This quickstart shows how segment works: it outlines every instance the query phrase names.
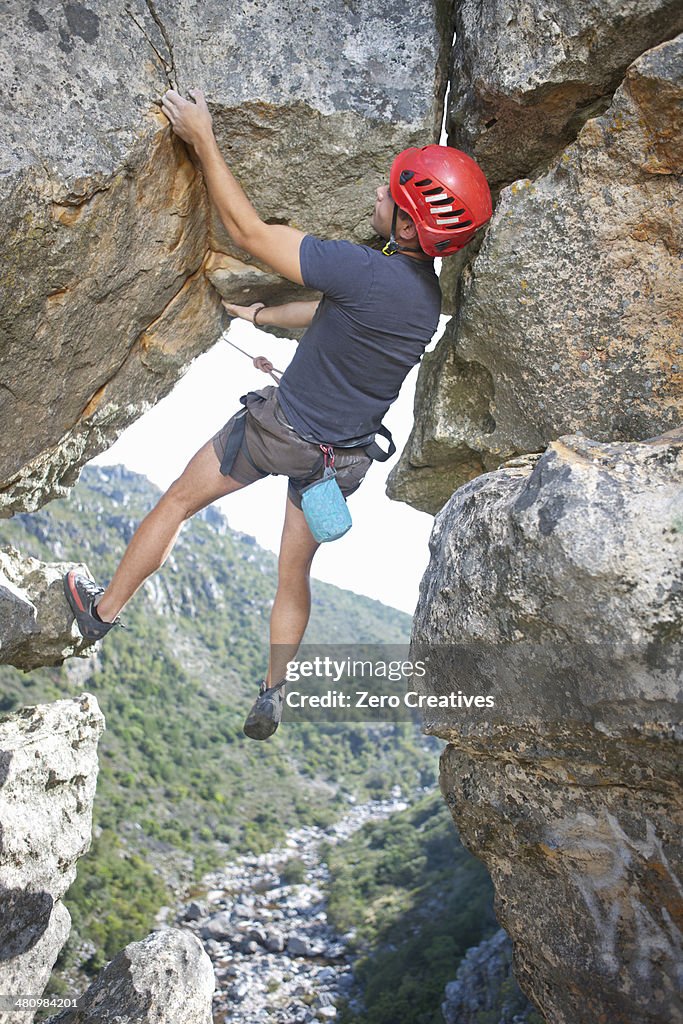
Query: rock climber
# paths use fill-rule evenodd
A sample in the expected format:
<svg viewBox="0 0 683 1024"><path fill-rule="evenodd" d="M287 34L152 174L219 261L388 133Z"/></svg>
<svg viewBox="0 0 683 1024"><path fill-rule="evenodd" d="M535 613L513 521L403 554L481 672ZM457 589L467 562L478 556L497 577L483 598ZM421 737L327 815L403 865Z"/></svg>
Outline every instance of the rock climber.
<svg viewBox="0 0 683 1024"><path fill-rule="evenodd" d="M213 130L212 118L202 90L191 90L191 101L170 89L160 102L174 133L195 150L211 200L235 244L288 280L323 293L320 302L295 302L276 307L225 305L229 313L258 325L307 328L279 384L243 396L242 407L198 452L137 529L106 589L74 570L65 575L65 593L83 637L93 640L105 637L142 583L165 562L184 522L207 505L270 474L286 475L289 483L278 567L277 591L270 616L270 666L243 728L248 737L263 740L275 732L281 719L285 668L298 648L310 615L309 570L318 545L301 507L303 489L320 479L331 461L344 499L358 488L374 458L384 459L396 449L383 450L375 440L376 434L391 439L381 422L411 368L419 361L438 324L442 298L433 260L459 251L491 217L491 196L483 173L471 157L453 148L435 145L404 150L392 163L389 185L378 186L370 223L384 244L380 250L346 241L324 240L286 225L263 222L220 154ZM261 357L262 370L271 365Z"/></svg>

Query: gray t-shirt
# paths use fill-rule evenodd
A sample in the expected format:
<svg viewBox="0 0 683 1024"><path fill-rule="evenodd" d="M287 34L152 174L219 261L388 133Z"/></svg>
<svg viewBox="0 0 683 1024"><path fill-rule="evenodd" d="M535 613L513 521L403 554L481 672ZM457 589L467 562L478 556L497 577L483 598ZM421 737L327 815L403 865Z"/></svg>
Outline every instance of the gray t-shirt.
<svg viewBox="0 0 683 1024"><path fill-rule="evenodd" d="M307 234L301 242L300 257L302 276L306 286L323 292L323 298L313 320L300 340L295 356L281 378L278 398L291 426L307 440L345 445L360 444L371 440L411 368L418 363L438 324L441 302L439 282L431 261L420 261L399 253L389 257L371 248L344 241L328 241Z"/></svg>

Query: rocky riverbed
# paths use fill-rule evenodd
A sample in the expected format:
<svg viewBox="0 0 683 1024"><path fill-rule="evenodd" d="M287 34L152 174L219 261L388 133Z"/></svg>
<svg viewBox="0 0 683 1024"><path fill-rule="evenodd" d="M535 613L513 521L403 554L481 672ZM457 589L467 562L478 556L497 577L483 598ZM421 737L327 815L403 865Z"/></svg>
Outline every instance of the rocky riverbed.
<svg viewBox="0 0 683 1024"><path fill-rule="evenodd" d="M321 845L341 843L366 822L385 818L409 806L396 789L391 799L354 806L342 819L328 828L304 827L288 832L283 845L261 855L246 855L205 876L201 883L206 897L181 907L176 914L168 907L159 914L159 927L179 927L192 930L200 938L213 963L216 981L213 1024L308 1024L315 1021L333 1021L337 1016L337 1007L342 999L356 1000L352 957L348 945L354 934L339 934L328 924L326 907L329 869L321 857ZM291 882L298 872L303 881Z"/></svg>

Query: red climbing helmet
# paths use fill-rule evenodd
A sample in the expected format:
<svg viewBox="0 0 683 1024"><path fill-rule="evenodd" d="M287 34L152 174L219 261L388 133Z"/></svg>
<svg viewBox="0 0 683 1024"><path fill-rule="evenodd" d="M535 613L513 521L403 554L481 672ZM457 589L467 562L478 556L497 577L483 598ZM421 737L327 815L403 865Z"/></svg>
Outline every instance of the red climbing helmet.
<svg viewBox="0 0 683 1024"><path fill-rule="evenodd" d="M392 200L414 220L421 248L429 255L443 257L455 253L470 241L478 229L492 217L492 205L489 187L485 176L477 163L462 151L446 146L431 144L419 149L414 147L403 150L393 161L390 176L390 189Z"/></svg>

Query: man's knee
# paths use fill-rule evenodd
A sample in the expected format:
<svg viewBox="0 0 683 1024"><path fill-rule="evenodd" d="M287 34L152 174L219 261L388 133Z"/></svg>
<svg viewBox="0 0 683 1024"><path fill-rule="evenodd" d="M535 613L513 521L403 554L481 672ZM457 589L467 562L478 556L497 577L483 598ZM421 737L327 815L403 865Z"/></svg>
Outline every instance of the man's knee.
<svg viewBox="0 0 683 1024"><path fill-rule="evenodd" d="M288 583L299 583L303 580L309 580L314 553L305 557L300 553L289 552L281 551L278 561L278 580L279 584L284 585Z"/></svg>
<svg viewBox="0 0 683 1024"><path fill-rule="evenodd" d="M189 488L182 475L173 482L163 496L160 503L164 503L168 507L173 509L179 520L186 520L190 518L200 509L196 507L196 496Z"/></svg>

